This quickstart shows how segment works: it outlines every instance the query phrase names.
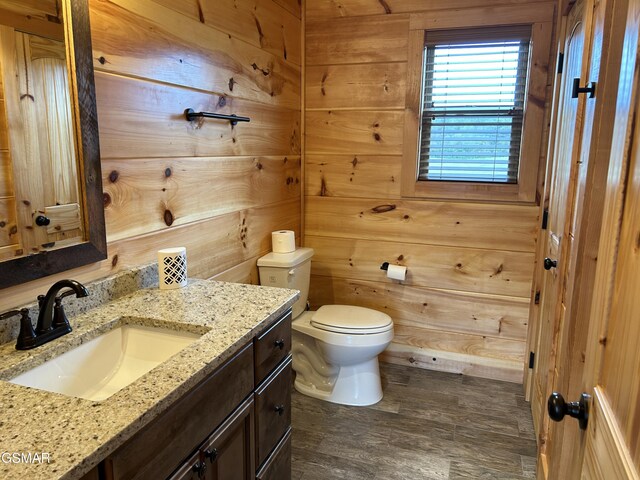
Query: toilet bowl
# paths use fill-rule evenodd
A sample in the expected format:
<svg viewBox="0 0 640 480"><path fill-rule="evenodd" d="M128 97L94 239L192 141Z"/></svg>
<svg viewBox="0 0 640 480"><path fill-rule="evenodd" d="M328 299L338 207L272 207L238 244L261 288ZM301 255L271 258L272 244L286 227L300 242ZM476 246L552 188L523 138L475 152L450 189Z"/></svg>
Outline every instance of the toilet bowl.
<svg viewBox="0 0 640 480"><path fill-rule="evenodd" d="M388 315L372 310L356 306L329 305L321 307L318 311L307 311L292 322L292 341L293 367L296 372L295 389L302 393L317 398L335 403L358 406L372 405L380 401L383 397L378 364L378 356L389 344L393 338L393 323ZM370 319L372 326L368 328L355 328L352 323L354 314L360 317ZM331 315L333 326L316 322L317 316L323 319Z"/></svg>
<svg viewBox="0 0 640 480"><path fill-rule="evenodd" d="M293 368L296 373L295 388L301 393L323 400L347 405L364 406L376 403L383 398L377 357L393 340L393 322L389 316L381 312L363 307L344 305L325 305L314 311L305 311L309 288L310 272L310 261L314 249L300 248L294 252L280 254L271 252L258 260L261 285L298 289L302 294L292 308L292 344Z"/></svg>

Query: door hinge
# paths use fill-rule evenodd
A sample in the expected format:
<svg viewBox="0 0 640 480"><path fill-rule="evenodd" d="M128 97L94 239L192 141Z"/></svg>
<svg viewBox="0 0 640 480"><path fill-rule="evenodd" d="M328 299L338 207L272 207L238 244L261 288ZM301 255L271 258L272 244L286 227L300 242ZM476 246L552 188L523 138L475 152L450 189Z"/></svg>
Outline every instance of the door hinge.
<svg viewBox="0 0 640 480"><path fill-rule="evenodd" d="M557 72L557 74L561 74L563 73L564 57L564 53L560 52L558 55Z"/></svg>
<svg viewBox="0 0 640 480"><path fill-rule="evenodd" d="M539 304L540 300L540 291L536 291L534 298L534 304L537 305Z"/></svg>
<svg viewBox="0 0 640 480"><path fill-rule="evenodd" d="M534 366L534 362L535 356L534 352L530 352L529 357L529 369L532 369Z"/></svg>
<svg viewBox="0 0 640 480"><path fill-rule="evenodd" d="M547 230L549 212L548 209L544 209L542 219L541 229L543 230Z"/></svg>

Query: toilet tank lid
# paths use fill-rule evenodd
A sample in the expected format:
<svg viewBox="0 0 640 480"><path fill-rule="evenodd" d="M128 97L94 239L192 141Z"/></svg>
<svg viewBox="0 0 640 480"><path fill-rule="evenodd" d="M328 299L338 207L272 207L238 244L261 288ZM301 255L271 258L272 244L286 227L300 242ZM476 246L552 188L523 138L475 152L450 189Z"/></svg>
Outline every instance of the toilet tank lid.
<svg viewBox="0 0 640 480"><path fill-rule="evenodd" d="M297 248L294 252L288 253L277 253L271 252L258 259L257 266L290 268L298 265L309 259L313 256L314 252L313 248Z"/></svg>
<svg viewBox="0 0 640 480"><path fill-rule="evenodd" d="M338 327L349 328L355 330L366 330L387 327L392 324L392 320L390 316L382 312L364 307L341 305L326 305L319 308L312 318L311 322L318 325L330 327Z"/></svg>

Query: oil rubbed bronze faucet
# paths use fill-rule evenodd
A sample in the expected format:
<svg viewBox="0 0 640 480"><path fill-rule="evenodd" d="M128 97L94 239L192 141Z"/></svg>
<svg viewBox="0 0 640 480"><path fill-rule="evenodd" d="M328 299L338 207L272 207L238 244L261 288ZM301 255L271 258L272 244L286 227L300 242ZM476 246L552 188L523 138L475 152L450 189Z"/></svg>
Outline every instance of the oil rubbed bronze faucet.
<svg viewBox="0 0 640 480"><path fill-rule="evenodd" d="M72 330L62 305L62 299L70 295L75 294L77 298L89 296L89 291L77 281L65 279L57 282L51 287L45 295L39 295L38 300L40 309L36 328L34 332L27 309L15 310L0 315L0 320L21 314L21 326L16 345L17 350L28 350L39 346L68 333ZM58 295L63 288L70 288L70 290Z"/></svg>

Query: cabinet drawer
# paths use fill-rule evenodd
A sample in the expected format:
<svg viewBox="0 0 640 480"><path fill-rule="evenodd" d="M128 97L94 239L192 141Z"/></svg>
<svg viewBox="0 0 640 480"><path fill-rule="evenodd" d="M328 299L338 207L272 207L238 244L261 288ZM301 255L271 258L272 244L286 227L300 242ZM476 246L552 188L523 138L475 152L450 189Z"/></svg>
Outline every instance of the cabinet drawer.
<svg viewBox="0 0 640 480"><path fill-rule="evenodd" d="M256 475L256 480L291 480L291 431L290 427L285 435L278 444L263 466Z"/></svg>
<svg viewBox="0 0 640 480"><path fill-rule="evenodd" d="M291 421L291 385L292 381L291 356L289 356L263 384L255 392L256 416L256 433L257 437L256 460L256 465L261 465L285 433L289 429Z"/></svg>
<svg viewBox="0 0 640 480"><path fill-rule="evenodd" d="M255 338L255 384L258 385L289 353L291 349L291 312L289 311L286 315L269 327Z"/></svg>
<svg viewBox="0 0 640 480"><path fill-rule="evenodd" d="M119 479L166 478L220 423L253 391L253 350L251 342L243 348L205 380L171 406L159 417L137 434L106 460L105 466L108 472L107 478Z"/></svg>

